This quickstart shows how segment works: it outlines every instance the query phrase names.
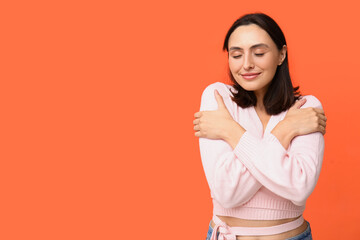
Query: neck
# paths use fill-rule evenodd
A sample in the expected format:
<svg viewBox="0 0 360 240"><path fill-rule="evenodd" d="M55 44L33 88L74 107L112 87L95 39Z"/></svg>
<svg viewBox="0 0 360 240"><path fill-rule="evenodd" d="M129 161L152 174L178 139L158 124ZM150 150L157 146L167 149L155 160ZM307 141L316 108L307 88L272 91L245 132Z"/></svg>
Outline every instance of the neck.
<svg viewBox="0 0 360 240"><path fill-rule="evenodd" d="M268 89L270 82L268 85L262 88L255 91L254 92L255 95L257 99L257 103L255 107L257 109L261 111L265 111L265 107L263 103L263 100L266 93Z"/></svg>
<svg viewBox="0 0 360 240"><path fill-rule="evenodd" d="M260 92L255 92L256 97L257 99L257 103L255 107L257 109L262 111L265 110L265 107L263 103L263 99L265 94Z"/></svg>

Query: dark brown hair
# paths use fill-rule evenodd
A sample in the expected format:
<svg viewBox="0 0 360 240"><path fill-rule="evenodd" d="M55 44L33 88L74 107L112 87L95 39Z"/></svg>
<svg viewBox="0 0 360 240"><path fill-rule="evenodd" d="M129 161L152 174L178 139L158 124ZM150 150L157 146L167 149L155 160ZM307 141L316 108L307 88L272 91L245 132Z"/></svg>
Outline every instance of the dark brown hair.
<svg viewBox="0 0 360 240"><path fill-rule="evenodd" d="M288 64L288 52L283 62L279 67L277 67L275 74L263 99L263 103L267 113L271 115L276 115L290 108L296 100L298 100L301 95L298 90L299 86L294 88L291 81ZM238 27L244 25L255 24L267 32L280 51L286 43L285 37L282 31L276 22L272 18L265 14L261 13L254 13L252 14L246 14L235 21L228 31L226 35L223 47L223 50L228 52L228 43L231 33ZM232 100L237 103L240 107L244 108L252 106L256 106L257 99L253 91L248 91L243 88L237 83L229 68L229 77L233 83L233 87L237 90L236 94L232 92L234 96L231 96Z"/></svg>

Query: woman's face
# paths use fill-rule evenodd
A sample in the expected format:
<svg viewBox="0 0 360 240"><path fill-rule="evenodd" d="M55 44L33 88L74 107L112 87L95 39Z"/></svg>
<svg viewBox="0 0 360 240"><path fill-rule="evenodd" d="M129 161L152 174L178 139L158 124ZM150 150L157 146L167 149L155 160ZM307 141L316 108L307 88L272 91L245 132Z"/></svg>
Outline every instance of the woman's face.
<svg viewBox="0 0 360 240"><path fill-rule="evenodd" d="M274 76L278 65L280 65L285 58L286 54L286 46L284 46L282 50L278 51L277 47L267 32L255 24L241 26L235 29L230 36L228 44L229 54L229 68L234 78L239 85L246 90L250 91L254 91L257 96L262 96L263 97L266 92L268 87Z"/></svg>

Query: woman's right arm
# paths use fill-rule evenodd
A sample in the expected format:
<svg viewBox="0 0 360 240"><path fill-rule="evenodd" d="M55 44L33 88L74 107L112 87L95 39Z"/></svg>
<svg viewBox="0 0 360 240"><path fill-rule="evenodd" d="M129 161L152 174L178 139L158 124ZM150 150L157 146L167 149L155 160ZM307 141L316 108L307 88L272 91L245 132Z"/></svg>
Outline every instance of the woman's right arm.
<svg viewBox="0 0 360 240"><path fill-rule="evenodd" d="M315 132L320 132L324 135L326 131L326 117L323 110L321 106L317 108L310 107L301 109L301 108L306 102L306 98L302 98L291 107L288 111L284 119L275 126L271 132L287 150L291 142L296 136L306 135Z"/></svg>

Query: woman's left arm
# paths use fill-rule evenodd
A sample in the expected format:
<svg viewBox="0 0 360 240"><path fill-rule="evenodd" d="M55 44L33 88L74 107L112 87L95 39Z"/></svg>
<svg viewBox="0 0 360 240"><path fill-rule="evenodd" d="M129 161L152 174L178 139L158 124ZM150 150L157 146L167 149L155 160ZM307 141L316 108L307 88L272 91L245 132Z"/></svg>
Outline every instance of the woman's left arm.
<svg viewBox="0 0 360 240"><path fill-rule="evenodd" d="M271 191L278 195L290 200L297 205L304 205L307 199L314 189L318 179L321 169L324 151L324 138L322 132L315 132L293 138L288 149L285 149L277 137L271 133L266 133L263 140L246 131L241 137L233 150L233 152L259 182ZM308 96L306 104L302 107L311 107L322 108L321 103L314 96Z"/></svg>

